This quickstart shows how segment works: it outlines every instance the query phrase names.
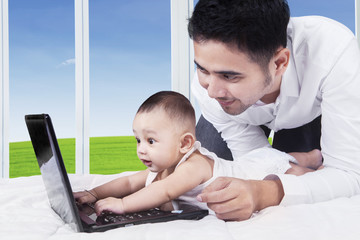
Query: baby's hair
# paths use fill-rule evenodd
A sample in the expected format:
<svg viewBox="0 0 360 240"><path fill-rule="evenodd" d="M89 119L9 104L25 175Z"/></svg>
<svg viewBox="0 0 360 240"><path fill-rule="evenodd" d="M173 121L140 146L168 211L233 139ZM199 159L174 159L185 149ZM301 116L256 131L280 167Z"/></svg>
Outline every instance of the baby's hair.
<svg viewBox="0 0 360 240"><path fill-rule="evenodd" d="M172 91L161 91L154 94L144 101L142 105L141 105L136 113L149 112L159 107L163 109L168 115L170 119L179 121L183 123L188 120L194 127L196 123L195 115L195 111L190 102L186 97L179 93Z"/></svg>

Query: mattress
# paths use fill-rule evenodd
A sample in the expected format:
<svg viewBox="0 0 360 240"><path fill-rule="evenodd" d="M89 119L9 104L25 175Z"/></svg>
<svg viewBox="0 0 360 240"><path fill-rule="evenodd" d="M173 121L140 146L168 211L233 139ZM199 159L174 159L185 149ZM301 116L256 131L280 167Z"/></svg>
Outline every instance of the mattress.
<svg viewBox="0 0 360 240"><path fill-rule="evenodd" d="M360 195L349 198L340 198L321 203L296 205L287 207L277 206L267 208L255 214L249 220L237 222L218 220L215 215L210 215L200 220L179 220L163 223L146 224L110 230L102 233L77 233L56 214L50 207L41 176L33 176L10 179L0 179L0 240L15 239L59 239L63 240L72 239L119 239L123 240L146 239L169 239L173 240L198 239L224 239L228 240L235 239L319 239L360 239ZM91 188L125 174L132 174L128 172L114 175L80 175L70 174L69 178L74 191Z"/></svg>

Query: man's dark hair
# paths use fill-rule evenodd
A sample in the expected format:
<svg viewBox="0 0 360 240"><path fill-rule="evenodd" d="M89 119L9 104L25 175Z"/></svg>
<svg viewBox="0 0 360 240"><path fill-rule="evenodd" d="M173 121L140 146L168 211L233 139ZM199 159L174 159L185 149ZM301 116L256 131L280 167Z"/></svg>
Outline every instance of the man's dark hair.
<svg viewBox="0 0 360 240"><path fill-rule="evenodd" d="M286 47L287 39L287 27L290 16L290 11L286 0L199 0L189 21L188 28L189 35L194 41L199 42L213 40L237 46L239 50L245 53L250 57L252 61L256 62L263 67L267 67L270 60L274 55L279 47Z"/></svg>
<svg viewBox="0 0 360 240"><path fill-rule="evenodd" d="M195 112L190 102L186 97L179 93L172 91L161 91L154 94L144 101L142 105L141 105L136 113L149 112L158 107L162 108L167 113L170 118L174 120L178 120L181 122L185 122L185 120L189 120L193 122L194 127L196 123Z"/></svg>

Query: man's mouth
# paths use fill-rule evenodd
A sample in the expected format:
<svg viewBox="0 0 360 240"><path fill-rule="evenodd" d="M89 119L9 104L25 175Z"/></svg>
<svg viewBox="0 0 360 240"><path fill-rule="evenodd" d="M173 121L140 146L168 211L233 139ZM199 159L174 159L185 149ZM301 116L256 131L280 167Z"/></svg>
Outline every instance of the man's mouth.
<svg viewBox="0 0 360 240"><path fill-rule="evenodd" d="M218 99L216 99L219 103L221 106L225 107L229 106L235 102L235 100Z"/></svg>

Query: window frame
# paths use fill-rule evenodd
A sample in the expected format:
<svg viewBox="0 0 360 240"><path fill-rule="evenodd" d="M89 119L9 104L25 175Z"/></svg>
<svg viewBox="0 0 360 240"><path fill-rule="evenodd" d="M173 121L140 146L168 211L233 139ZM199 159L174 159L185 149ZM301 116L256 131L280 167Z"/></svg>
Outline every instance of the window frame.
<svg viewBox="0 0 360 240"><path fill-rule="evenodd" d="M75 108L76 124L75 147L75 173L80 174L87 174L90 172L89 153L89 120L90 116L89 111L90 106L89 105L89 0L74 0L75 8L75 85L75 102L76 106Z"/></svg>
<svg viewBox="0 0 360 240"><path fill-rule="evenodd" d="M75 85L76 124L75 171L78 174L87 174L90 172L89 153L89 56L89 0L74 0L75 10ZM172 90L180 92L190 99L190 84L194 71L192 42L189 38L187 32L187 20L191 14L193 7L193 0L171 0L171 6L171 76ZM8 13L8 0L0 0L1 7L0 18L0 67L1 77L0 90L1 94L0 101L0 154L1 158L0 167L1 178L9 178L9 137L8 133L9 125L9 54Z"/></svg>
<svg viewBox="0 0 360 240"><path fill-rule="evenodd" d="M75 70L76 94L75 98L76 110L76 162L75 166L77 174L89 174L89 0L74 0L75 8ZM171 86L172 90L180 92L190 99L194 103L193 97L191 96L190 87L195 69L193 62L193 45L188 36L187 29L187 20L191 15L194 5L193 0L171 0ZM0 170L1 178L9 178L9 42L8 9L8 0L0 0L0 88ZM360 47L360 39L358 36L360 33L360 0L355 0L355 29Z"/></svg>
<svg viewBox="0 0 360 240"><path fill-rule="evenodd" d="M8 0L0 0L0 64L0 76L1 80L0 85L0 142L0 155L1 159L0 168L0 173L2 178L9 178L9 43L8 20Z"/></svg>

